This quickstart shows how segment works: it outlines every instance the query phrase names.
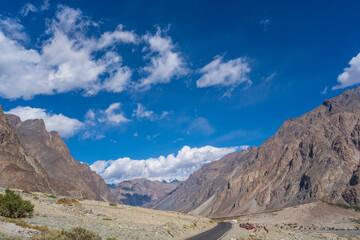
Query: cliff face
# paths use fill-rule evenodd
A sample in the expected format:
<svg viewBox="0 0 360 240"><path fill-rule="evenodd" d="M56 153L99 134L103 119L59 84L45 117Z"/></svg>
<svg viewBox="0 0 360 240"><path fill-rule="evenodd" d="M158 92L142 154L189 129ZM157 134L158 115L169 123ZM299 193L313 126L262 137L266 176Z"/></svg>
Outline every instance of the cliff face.
<svg viewBox="0 0 360 240"><path fill-rule="evenodd" d="M325 101L322 105L310 112L298 118L285 121L276 134L261 145L242 152L238 152L230 154L217 161L205 165L199 170L191 175L187 181L182 184L173 192L152 205L153 208L195 213L205 216L216 217L258 212L273 209L324 199L328 201L360 206L360 111L360 88L345 91L342 95Z"/></svg>
<svg viewBox="0 0 360 240"><path fill-rule="evenodd" d="M14 130L10 125L6 116L3 112L0 105L0 185L4 187L8 187L26 189L32 191L52 192L51 181L39 162L28 153L21 144L19 139Z"/></svg>
<svg viewBox="0 0 360 240"><path fill-rule="evenodd" d="M164 196L172 191L178 186L180 185L180 182L169 183L165 183L158 181L152 181L144 178L142 179L135 179L121 182L111 189L115 196L117 200L121 201L123 204L135 206L145 206L151 202L156 200Z"/></svg>
<svg viewBox="0 0 360 240"><path fill-rule="evenodd" d="M32 158L38 167L47 177L49 185L49 189L41 189L38 191L43 191L52 192L56 194L72 196L78 198L84 198L116 202L116 199L101 177L91 170L87 164L76 161L70 154L69 150L64 142L56 132L47 132L43 120L37 119L33 120L29 120L22 122L16 115L4 115L1 110L4 121L0 123L2 127L7 127L17 141L17 145ZM19 181L18 188L25 189L34 189L32 188L23 186ZM7 182L0 181L3 186L16 187L5 183ZM26 182L31 180L31 176L24 176ZM5 147L0 152L7 151ZM11 175L11 171L4 171ZM38 185L36 180L34 186Z"/></svg>

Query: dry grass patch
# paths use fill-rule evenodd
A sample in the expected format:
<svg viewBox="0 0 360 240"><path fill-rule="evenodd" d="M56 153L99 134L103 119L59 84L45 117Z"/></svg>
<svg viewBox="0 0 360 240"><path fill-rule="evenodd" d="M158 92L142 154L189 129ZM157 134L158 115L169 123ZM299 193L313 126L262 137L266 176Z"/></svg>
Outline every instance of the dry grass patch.
<svg viewBox="0 0 360 240"><path fill-rule="evenodd" d="M62 198L57 199L56 204L67 204L82 205L77 200L72 198L66 197Z"/></svg>

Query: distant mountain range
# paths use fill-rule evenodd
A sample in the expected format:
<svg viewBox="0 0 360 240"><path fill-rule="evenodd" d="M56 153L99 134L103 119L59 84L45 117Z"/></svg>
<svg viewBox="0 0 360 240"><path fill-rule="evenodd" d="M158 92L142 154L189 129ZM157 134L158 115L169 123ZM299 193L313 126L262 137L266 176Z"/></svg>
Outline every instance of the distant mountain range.
<svg viewBox="0 0 360 240"><path fill-rule="evenodd" d="M341 95L328 100L312 111L298 118L285 121L276 134L265 141L261 146L240 152L231 153L219 160L207 164L193 174L172 192L159 200L150 204L151 208L199 214L205 216L218 217L258 212L301 204L324 199L329 202L360 206L360 87L351 90L347 90Z"/></svg>
<svg viewBox="0 0 360 240"><path fill-rule="evenodd" d="M121 182L115 186L114 185L111 189L117 199L123 203L127 205L138 206L144 206L163 197L172 191L179 186L181 182L177 180L172 180L169 184L169 182L152 181L144 178L142 179L135 179Z"/></svg>
<svg viewBox="0 0 360 240"><path fill-rule="evenodd" d="M16 115L5 115L0 105L0 186L23 189L33 191L45 192L49 193L104 201L118 202L101 177L91 170L87 164L76 161L70 154L69 150L64 142L56 132L47 132L45 126L44 121L39 119L22 121Z"/></svg>

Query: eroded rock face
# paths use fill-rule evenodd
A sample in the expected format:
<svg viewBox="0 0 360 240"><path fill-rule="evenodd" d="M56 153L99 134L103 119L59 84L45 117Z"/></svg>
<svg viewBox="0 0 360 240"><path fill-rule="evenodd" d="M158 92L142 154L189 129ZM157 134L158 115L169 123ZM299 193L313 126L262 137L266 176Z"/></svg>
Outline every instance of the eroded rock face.
<svg viewBox="0 0 360 240"><path fill-rule="evenodd" d="M118 200L127 205L138 206L146 206L153 201L155 201L169 193L179 186L181 182L165 183L158 181L152 181L144 178L142 179L135 179L121 182L111 189L117 199Z"/></svg>
<svg viewBox="0 0 360 240"><path fill-rule="evenodd" d="M325 198L329 201L360 206L360 186L359 182L360 148L360 88L350 90L346 90L342 95L325 101L322 105L310 112L298 118L286 120L276 134L267 140L260 146L244 151L230 154L217 161L205 165L199 170L191 175L188 180L178 187L174 192L151 206L157 209L161 209L195 213L205 216L217 217L257 212L305 203Z"/></svg>
<svg viewBox="0 0 360 240"><path fill-rule="evenodd" d="M34 191L53 192L51 185L51 181L46 172L42 167L40 163L27 152L21 144L19 139L13 128L10 125L6 116L3 112L0 105L0 186L7 187L24 189Z"/></svg>
<svg viewBox="0 0 360 240"><path fill-rule="evenodd" d="M60 195L72 196L78 198L83 198L115 202L117 201L114 196L102 178L92 171L86 163L81 163L75 160L71 155L69 150L64 142L55 131L47 132L43 120L38 119L22 121L17 116L9 114L7 117L12 130L17 137L19 145L23 147L30 156L32 156L50 179L50 185L53 192Z"/></svg>

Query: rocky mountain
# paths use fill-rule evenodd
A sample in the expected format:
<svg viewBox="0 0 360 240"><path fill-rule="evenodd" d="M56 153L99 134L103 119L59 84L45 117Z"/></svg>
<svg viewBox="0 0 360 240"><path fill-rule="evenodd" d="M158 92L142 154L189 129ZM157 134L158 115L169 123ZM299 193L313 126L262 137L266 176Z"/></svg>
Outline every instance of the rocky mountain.
<svg viewBox="0 0 360 240"><path fill-rule="evenodd" d="M1 171L0 178L0 185L6 187L18 188L33 191L48 192L61 195L69 195L78 198L84 198L116 202L116 199L101 177L91 170L87 164L76 161L70 154L69 150L64 142L56 132L47 132L43 120L36 119L22 122L19 117L12 115L5 115L0 108L0 129L1 133L0 152Z"/></svg>
<svg viewBox="0 0 360 240"><path fill-rule="evenodd" d="M127 181L124 181L111 188L112 191L117 199L118 200L127 205L138 206L143 206L164 196L169 193L175 189L179 186L181 182L176 181L169 183L157 181L152 181L144 178L142 179L135 179Z"/></svg>
<svg viewBox="0 0 360 240"><path fill-rule="evenodd" d="M173 192L152 205L153 208L200 214L204 216L217 217L257 212L291 206L323 199L327 201L360 206L360 87L351 90L347 90L340 96L327 100L320 106L303 116L285 121L276 134L265 141L261 146L230 154L217 161L205 165L199 170L195 172Z"/></svg>
<svg viewBox="0 0 360 240"><path fill-rule="evenodd" d="M52 182L46 172L38 161L27 152L20 142L20 140L14 130L10 125L6 116L3 112L0 105L0 186L8 187L19 188L35 191L51 192L54 190L51 188Z"/></svg>

